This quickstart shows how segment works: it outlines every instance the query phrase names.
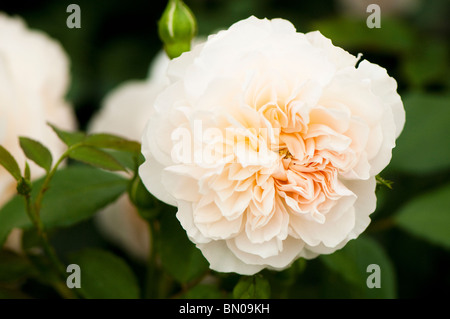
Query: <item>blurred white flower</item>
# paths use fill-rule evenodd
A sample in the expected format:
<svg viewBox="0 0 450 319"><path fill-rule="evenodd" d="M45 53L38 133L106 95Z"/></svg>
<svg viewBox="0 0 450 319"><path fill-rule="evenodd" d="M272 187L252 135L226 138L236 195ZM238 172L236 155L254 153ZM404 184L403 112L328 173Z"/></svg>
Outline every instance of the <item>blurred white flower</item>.
<svg viewBox="0 0 450 319"><path fill-rule="evenodd" d="M152 64L146 81L130 81L121 85L106 97L99 112L93 118L90 125L89 131L93 133L108 133L118 135L133 140L140 140L147 121L153 112L152 104L156 96L168 82L164 75L169 61L165 53L161 52L156 57ZM149 251L149 230L147 224L139 215L136 209L131 203L126 193L116 202L108 206L97 215L96 219L101 231L115 243L136 258L143 260L147 258Z"/></svg>
<svg viewBox="0 0 450 319"><path fill-rule="evenodd" d="M298 257L313 258L319 255L332 253L363 232L370 222L369 215L376 209L375 176L389 163L396 138L402 130L405 116L402 102L396 91L396 81L380 66L363 60L356 68L358 58L339 48L317 31L306 34L298 33L290 22L280 19L268 20L251 17L232 25L229 29L210 36L206 42L170 61L168 69L169 85L157 98L142 140L142 151L147 161L140 167L140 176L150 192L164 202L178 207L177 216L189 237L203 253L214 271L254 274L264 268L285 269Z"/></svg>
<svg viewBox="0 0 450 319"><path fill-rule="evenodd" d="M23 20L17 17L10 17L0 12L0 144L13 154L23 171L25 161L25 157L19 146L18 137L25 136L39 141L50 149L54 158L60 157L65 149L64 145L47 125L46 122L50 122L64 129L70 130L75 128L76 122L73 111L65 100L65 96L69 81L69 64L66 54L57 42L41 32L28 29ZM0 169L0 206L4 205L15 193L16 182L4 169ZM7 241L6 246L16 251L20 251L20 231L14 230ZM45 171L30 161L31 175L34 180L42 175Z"/></svg>

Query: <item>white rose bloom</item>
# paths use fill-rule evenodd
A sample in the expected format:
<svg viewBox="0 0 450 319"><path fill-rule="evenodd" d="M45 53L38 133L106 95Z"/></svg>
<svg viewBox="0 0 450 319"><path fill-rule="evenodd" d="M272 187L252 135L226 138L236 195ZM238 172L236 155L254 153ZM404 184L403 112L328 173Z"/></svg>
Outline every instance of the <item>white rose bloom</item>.
<svg viewBox="0 0 450 319"><path fill-rule="evenodd" d="M156 56L150 69L148 80L144 81L130 81L118 87L106 97L102 107L92 120L89 128L90 132L115 134L133 140L140 140L147 121L153 112L152 104L158 94L167 83L164 73L168 63L168 57L162 52ZM108 206L97 215L96 219L101 231L115 243L136 258L143 260L147 258L149 251L149 230L147 224L139 215L136 209L128 199L128 195L124 194L118 201Z"/></svg>
<svg viewBox="0 0 450 319"><path fill-rule="evenodd" d="M207 41L170 62L168 69L170 84L157 98L154 105L155 112L149 120L142 142L142 151L147 161L140 167L140 175L148 190L165 203L178 206L177 217L190 238L203 253L214 271L253 274L265 268L284 270L298 257L311 258L336 251L363 232L370 222L369 215L376 209L375 176L389 163L396 138L402 130L405 115L401 100L396 91L396 81L380 66L364 61L356 68L358 58L335 46L319 32L298 33L290 22L280 19L268 20L251 17L232 25L229 29L210 36Z"/></svg>
<svg viewBox="0 0 450 319"><path fill-rule="evenodd" d="M16 159L23 170L26 159L19 145L18 136L25 136L39 141L49 148L54 158L60 157L65 149L64 145L45 123L50 122L64 129L70 130L75 128L75 117L73 111L64 99L69 81L69 69L68 58L59 44L42 32L29 30L21 19L0 13L0 144L8 150ZM5 169L0 169L0 206L4 205L15 193L16 182ZM14 230L7 241L6 246L16 251L20 251L20 231ZM43 175L44 171L29 160L33 180Z"/></svg>

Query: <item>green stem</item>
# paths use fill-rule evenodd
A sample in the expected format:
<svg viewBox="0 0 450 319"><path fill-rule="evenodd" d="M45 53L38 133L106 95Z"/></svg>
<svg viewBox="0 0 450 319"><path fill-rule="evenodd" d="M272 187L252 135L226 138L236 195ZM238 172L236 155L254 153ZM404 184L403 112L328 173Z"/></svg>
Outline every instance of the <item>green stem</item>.
<svg viewBox="0 0 450 319"><path fill-rule="evenodd" d="M26 203L26 207L27 213L37 231L40 238L45 252L59 274L64 274L64 268L57 258L54 250L50 244L42 222L39 217L39 214L33 210L33 206L31 203L31 199L29 194L25 196Z"/></svg>
<svg viewBox="0 0 450 319"><path fill-rule="evenodd" d="M49 282L49 286L50 284L54 289L57 292L64 298L69 299L77 299L78 297L76 293L75 293L67 287L66 283L60 280L57 281ZM41 267L36 265L36 261L35 263L34 258L29 251L25 250L24 252L24 256L27 260L29 263L33 265L35 270L40 274L42 274Z"/></svg>
<svg viewBox="0 0 450 319"><path fill-rule="evenodd" d="M156 273L157 273L156 268L156 254L157 256L156 249L157 245L156 244L156 237L155 229L153 221L148 221L149 228L149 253L147 265L147 269L145 291L145 298L148 299L157 298L157 294Z"/></svg>
<svg viewBox="0 0 450 319"><path fill-rule="evenodd" d="M159 280L158 291L158 298L162 298L164 299L169 298L170 295L173 289L174 283L174 282L173 278L168 275L164 273L161 273L161 276L157 279Z"/></svg>
<svg viewBox="0 0 450 319"><path fill-rule="evenodd" d="M38 194L37 195L36 200L34 204L37 217L39 217L40 213L41 205L44 193L48 190L50 182L57 170L60 164L67 158L69 153L72 149L73 148L69 148L59 159L52 169L47 175Z"/></svg>
<svg viewBox="0 0 450 319"><path fill-rule="evenodd" d="M51 245L48 239L47 233L41 228L40 227L39 231L41 234L42 243L44 250L55 269L59 274L62 279L66 280L67 278L66 270L63 264L59 259L54 249Z"/></svg>
<svg viewBox="0 0 450 319"><path fill-rule="evenodd" d="M35 227L37 228L37 221L35 217L35 214L33 214L31 201L31 197L30 194L26 194L25 196L24 194L26 206L26 212L28 216L32 222Z"/></svg>
<svg viewBox="0 0 450 319"><path fill-rule="evenodd" d="M53 283L54 288L64 297L72 299L77 297L77 295L68 289L65 282L67 278L66 270L63 263L59 259L53 247L50 243L42 221L40 218L40 212L43 196L47 189L52 178L56 172L59 166L68 155L69 149L62 155L52 169L47 175L33 205L31 202L31 198L29 194L25 195L26 207L27 213L37 231L41 241L44 251L57 274L60 279L59 281Z"/></svg>
<svg viewBox="0 0 450 319"><path fill-rule="evenodd" d="M67 286L65 282L66 276L65 269L62 263L57 256L55 251L48 240L48 236L44 229L42 222L37 214L33 211L31 203L31 199L29 195L25 195L26 205L26 209L28 215L32 221L34 226L37 231L40 238L45 253L50 261L52 266L60 278L60 280L53 282L52 285L57 292L64 298L73 299L77 298L77 295L72 292Z"/></svg>

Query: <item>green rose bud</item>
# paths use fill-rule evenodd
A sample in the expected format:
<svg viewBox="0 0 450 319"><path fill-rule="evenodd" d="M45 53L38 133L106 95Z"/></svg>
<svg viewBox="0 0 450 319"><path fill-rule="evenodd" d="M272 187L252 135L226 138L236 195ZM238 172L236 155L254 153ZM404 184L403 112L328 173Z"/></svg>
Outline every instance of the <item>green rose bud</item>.
<svg viewBox="0 0 450 319"><path fill-rule="evenodd" d="M21 177L20 180L19 180L16 188L18 193L25 196L30 194L32 189L32 186L30 181L26 179Z"/></svg>
<svg viewBox="0 0 450 319"><path fill-rule="evenodd" d="M164 44L164 48L166 52L171 59L175 58L181 55L182 53L190 50L191 42L197 32L197 24L194 16L190 9L186 6L182 0L170 0L158 23L158 30L160 38Z"/></svg>

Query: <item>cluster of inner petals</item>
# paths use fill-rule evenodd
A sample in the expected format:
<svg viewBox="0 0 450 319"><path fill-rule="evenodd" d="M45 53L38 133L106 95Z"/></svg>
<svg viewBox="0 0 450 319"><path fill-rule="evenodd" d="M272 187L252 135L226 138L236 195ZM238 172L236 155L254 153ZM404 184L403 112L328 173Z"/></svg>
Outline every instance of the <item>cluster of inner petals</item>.
<svg viewBox="0 0 450 319"><path fill-rule="evenodd" d="M323 213L333 200L337 200L343 195L348 195L348 190L340 184L338 178L339 168L333 164L345 161L345 153L350 143L348 138L334 132L332 128L315 120L315 123L310 123L310 112L311 108L295 98L295 94L292 99L285 102L276 99L267 101L255 100L253 106L258 112L260 116L274 128L279 128L278 145L270 145L271 150L278 154L277 167L270 174L270 179L273 180L274 194L283 209L291 213L302 215L309 215L308 219L312 219L319 223L324 223L326 218ZM321 146L331 137L339 140L344 146L340 152Z"/></svg>
<svg viewBox="0 0 450 319"><path fill-rule="evenodd" d="M256 136L253 140L263 139L262 143L252 143L247 136L241 140L250 148L259 153L258 145L264 144L264 149L276 155L270 165L250 165L239 163L239 156L234 155L233 160L225 165L223 170L208 185L214 189L221 203L219 207L228 207L222 212L223 216L229 221L241 220L245 217L247 223L251 223L253 229L264 226L276 216L284 213L288 215L293 214L323 224L326 219L326 212L334 202L344 195L349 195L349 191L339 182L338 175L340 168L336 164L348 163L347 155L350 142L348 137L336 132L325 123L321 123L316 118L312 123L310 117L312 108L297 100L293 99L285 103L256 100L252 106L259 116L261 123L270 128L278 143L273 144L267 136ZM338 145L337 149L328 148L330 138L334 139L332 145Z"/></svg>
<svg viewBox="0 0 450 319"><path fill-rule="evenodd" d="M312 212L314 219L318 222L322 223L326 220L319 210L320 204L324 203L326 199L337 199L341 196L335 190L335 185L337 181L337 169L330 164L324 165L316 165L312 163L305 165L295 158L283 158L279 169L272 175L275 180L275 187L278 195L284 198L288 206L296 213Z"/></svg>

